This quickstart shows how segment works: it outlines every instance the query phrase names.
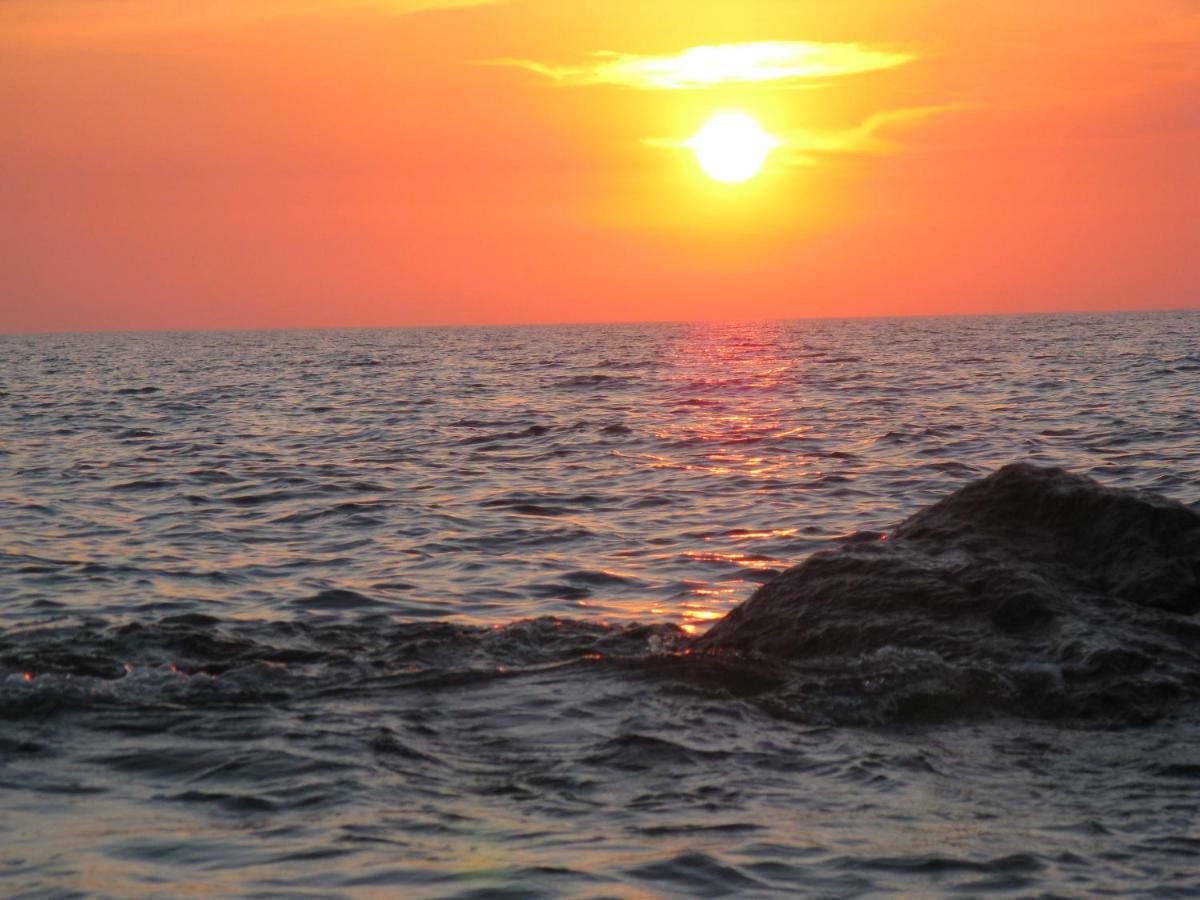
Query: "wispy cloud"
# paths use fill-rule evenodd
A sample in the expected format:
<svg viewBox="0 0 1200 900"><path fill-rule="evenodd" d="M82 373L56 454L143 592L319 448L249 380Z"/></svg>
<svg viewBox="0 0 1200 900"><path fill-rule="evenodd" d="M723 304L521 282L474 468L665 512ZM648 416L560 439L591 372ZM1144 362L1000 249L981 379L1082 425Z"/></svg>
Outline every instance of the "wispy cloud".
<svg viewBox="0 0 1200 900"><path fill-rule="evenodd" d="M914 54L897 50L870 47L855 43L827 43L796 41L762 41L745 43L694 46L670 55L640 55L603 51L593 54L591 62L575 65L558 65L527 59L488 59L487 64L511 66L528 70L565 85L611 85L643 89L670 90L711 88L734 84L797 83L892 68L914 60Z"/></svg>
<svg viewBox="0 0 1200 900"><path fill-rule="evenodd" d="M907 124L915 124L949 112L966 108L967 104L955 103L942 105L889 110L872 115L858 125L843 129L805 129L774 136L777 140L774 157L778 163L801 166L818 164L836 157L844 158L857 156L870 157L887 156L902 152L906 147L897 134ZM647 138L642 142L650 146L675 150L691 150L691 137L679 138Z"/></svg>
<svg viewBox="0 0 1200 900"><path fill-rule="evenodd" d="M904 145L897 134L905 125L919 123L943 114L965 108L966 104L955 103L942 105L909 108L885 111L872 115L858 125L847 129L821 130L800 130L783 136L784 160L799 165L810 165L832 156L886 156L903 151Z"/></svg>
<svg viewBox="0 0 1200 900"><path fill-rule="evenodd" d="M339 6L324 0L0 0L0 39L45 38L81 38L193 30L297 16L314 16L358 9L399 16L419 13L497 5L509 0L347 0Z"/></svg>
<svg viewBox="0 0 1200 900"><path fill-rule="evenodd" d="M476 7L496 5L507 2L509 0L376 0L373 5L396 14L408 14L436 10L462 9Z"/></svg>

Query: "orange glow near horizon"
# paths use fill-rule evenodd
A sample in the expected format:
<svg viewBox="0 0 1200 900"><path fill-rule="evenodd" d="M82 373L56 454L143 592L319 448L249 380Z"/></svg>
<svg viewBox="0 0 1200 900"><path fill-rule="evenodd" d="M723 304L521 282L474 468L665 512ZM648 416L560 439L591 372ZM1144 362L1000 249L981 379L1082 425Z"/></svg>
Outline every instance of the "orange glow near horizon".
<svg viewBox="0 0 1200 900"><path fill-rule="evenodd" d="M8 0L0 9L0 330L288 327L808 317L1200 306L1200 118L1200 14L1189 0L1070 0L965 6L952 0L848 0L835 6L768 0L613 0L605 4L524 0L217 0L203 5L177 0ZM704 123L734 111L752 126L708 136Z"/></svg>

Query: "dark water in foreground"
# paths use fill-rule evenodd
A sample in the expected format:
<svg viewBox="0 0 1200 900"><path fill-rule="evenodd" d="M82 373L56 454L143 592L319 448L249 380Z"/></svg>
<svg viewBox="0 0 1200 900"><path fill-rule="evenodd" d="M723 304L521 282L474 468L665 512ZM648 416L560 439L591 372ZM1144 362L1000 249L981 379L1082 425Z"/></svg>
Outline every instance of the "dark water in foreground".
<svg viewBox="0 0 1200 900"><path fill-rule="evenodd" d="M764 702L763 673L736 660L686 654L686 641L787 565L863 531L878 531L1016 457L1055 465L1191 503L1200 498L1200 313L701 325L0 338L0 895L221 895L588 896L929 893L1177 896L1200 891L1200 718L1191 703L1139 728L966 708L928 720L889 713L888 684L864 682L837 709Z"/></svg>

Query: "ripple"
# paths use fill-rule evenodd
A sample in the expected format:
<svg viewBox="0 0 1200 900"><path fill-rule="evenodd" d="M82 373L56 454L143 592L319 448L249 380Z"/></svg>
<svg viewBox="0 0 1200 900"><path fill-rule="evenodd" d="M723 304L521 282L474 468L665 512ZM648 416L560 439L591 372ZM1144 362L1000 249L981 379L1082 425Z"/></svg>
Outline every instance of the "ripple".
<svg viewBox="0 0 1200 900"><path fill-rule="evenodd" d="M1190 707L1155 725L1100 731L997 717L964 723L847 730L826 723L866 719L895 699L956 710L978 675L896 650L802 676L731 656L686 654L687 636L746 597L758 582L831 545L864 551L895 523L1016 456L1096 475L1107 484L1200 501L1194 394L1200 314L1184 313L472 329L5 336L1 383L0 712L1 894L177 893L470 895L1017 894L1194 893L1196 724ZM1172 690L1154 653L1099 647L1080 625L1080 666L1060 678L1119 668L1156 696ZM1056 684L1053 671L1006 673L1026 690ZM1197 627L1178 615L1180 641ZM959 687L933 697L930 683Z"/></svg>

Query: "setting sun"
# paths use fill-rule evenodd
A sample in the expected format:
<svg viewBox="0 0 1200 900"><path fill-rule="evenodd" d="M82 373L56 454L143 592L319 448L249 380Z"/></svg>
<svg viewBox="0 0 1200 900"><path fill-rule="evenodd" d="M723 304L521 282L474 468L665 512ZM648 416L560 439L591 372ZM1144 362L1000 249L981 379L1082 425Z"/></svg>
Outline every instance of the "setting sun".
<svg viewBox="0 0 1200 900"><path fill-rule="evenodd" d="M755 117L743 112L721 112L710 117L695 135L683 145L692 150L701 169L714 180L731 184L743 183L759 173L771 152L782 144L780 140L768 133Z"/></svg>

